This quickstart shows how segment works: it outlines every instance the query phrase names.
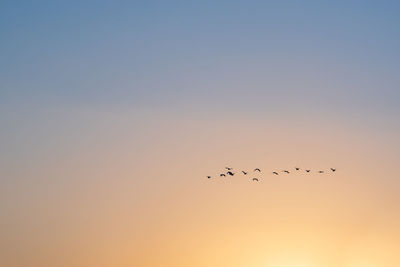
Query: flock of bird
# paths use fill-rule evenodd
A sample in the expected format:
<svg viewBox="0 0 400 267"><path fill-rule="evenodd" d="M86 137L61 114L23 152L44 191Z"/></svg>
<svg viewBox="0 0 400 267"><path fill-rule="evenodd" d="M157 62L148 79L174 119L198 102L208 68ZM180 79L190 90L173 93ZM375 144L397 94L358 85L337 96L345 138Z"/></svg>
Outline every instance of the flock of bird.
<svg viewBox="0 0 400 267"><path fill-rule="evenodd" d="M232 176L236 175L235 174L235 172L233 172L233 168L229 167L225 167L226 171L226 174L225 172L220 174L219 176L222 177L226 177L227 175ZM282 170L281 172L286 174L290 174L292 172L288 170ZM259 168L255 168L253 171L254 173L259 172L257 173L261 173L261 171ZM301 168L297 167L294 168L295 171L293 172L297 172L301 171ZM247 171L243 171L242 169L241 173L244 175L248 175L249 172ZM255 177L257 178L252 178L252 181L258 182L259 180L259 178ZM323 170L318 170L317 172L321 174L325 173L325 171ZM275 171L273 171L272 174L275 175L279 175L279 172ZM336 171L336 168L330 168L331 173ZM307 173L309 173L312 171L309 169L305 169L306 174ZM213 177L211 176L207 176L208 179L210 179Z"/></svg>

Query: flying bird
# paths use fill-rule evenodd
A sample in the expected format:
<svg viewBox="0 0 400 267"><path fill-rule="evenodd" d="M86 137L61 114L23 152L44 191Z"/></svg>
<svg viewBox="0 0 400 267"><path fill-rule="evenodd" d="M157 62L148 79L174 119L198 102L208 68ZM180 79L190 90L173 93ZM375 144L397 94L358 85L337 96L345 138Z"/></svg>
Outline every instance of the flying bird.
<svg viewBox="0 0 400 267"><path fill-rule="evenodd" d="M236 173L234 173L230 171L229 171L226 173L232 176Z"/></svg>
<svg viewBox="0 0 400 267"><path fill-rule="evenodd" d="M275 172L271 172L274 173L272 174L279 175L278 173L274 171Z"/></svg>
<svg viewBox="0 0 400 267"><path fill-rule="evenodd" d="M296 166L295 170L298 171L301 169L297 167Z"/></svg>
<svg viewBox="0 0 400 267"><path fill-rule="evenodd" d="M306 170L307 173L311 172L309 171L311 170Z"/></svg>
<svg viewBox="0 0 400 267"><path fill-rule="evenodd" d="M254 169L254 171L256 171L260 172L262 171L258 168Z"/></svg>
<svg viewBox="0 0 400 267"><path fill-rule="evenodd" d="M258 182L260 180L258 178L254 178L251 180L256 181Z"/></svg>
<svg viewBox="0 0 400 267"><path fill-rule="evenodd" d="M221 178L222 176L225 177L227 176L224 174L220 174Z"/></svg>
<svg viewBox="0 0 400 267"><path fill-rule="evenodd" d="M232 170L232 168L228 167L224 167L228 170Z"/></svg>
<svg viewBox="0 0 400 267"><path fill-rule="evenodd" d="M335 172L337 170L334 168L330 168L332 172Z"/></svg>
<svg viewBox="0 0 400 267"><path fill-rule="evenodd" d="M248 172L243 171L241 172L245 175L247 175Z"/></svg>
<svg viewBox="0 0 400 267"><path fill-rule="evenodd" d="M286 170L284 170L282 171L289 174L290 172Z"/></svg>

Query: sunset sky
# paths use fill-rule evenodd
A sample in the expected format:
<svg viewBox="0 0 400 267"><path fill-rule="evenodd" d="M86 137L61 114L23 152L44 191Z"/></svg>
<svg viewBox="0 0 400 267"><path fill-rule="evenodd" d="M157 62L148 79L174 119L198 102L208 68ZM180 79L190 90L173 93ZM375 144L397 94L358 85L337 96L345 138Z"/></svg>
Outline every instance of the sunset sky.
<svg viewBox="0 0 400 267"><path fill-rule="evenodd" d="M400 267L400 1L8 1L0 2L0 266L15 267L159 267ZM225 166L233 167L236 173L233 177L219 177ZM239 175L240 170L249 170L249 176ZM260 175L252 171L257 167L263 171ZM286 168L291 174L281 173ZM260 182L250 181L255 176Z"/></svg>

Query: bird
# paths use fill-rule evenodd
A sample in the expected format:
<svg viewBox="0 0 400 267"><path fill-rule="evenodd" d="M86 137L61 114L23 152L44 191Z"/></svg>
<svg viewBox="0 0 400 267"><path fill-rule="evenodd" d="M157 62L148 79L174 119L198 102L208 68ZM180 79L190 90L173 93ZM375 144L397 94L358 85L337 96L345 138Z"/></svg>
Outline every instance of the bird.
<svg viewBox="0 0 400 267"><path fill-rule="evenodd" d="M212 178L210 177L212 176L207 176L208 179Z"/></svg>
<svg viewBox="0 0 400 267"><path fill-rule="evenodd" d="M297 167L295 168L297 172L298 171L301 169Z"/></svg>
<svg viewBox="0 0 400 267"><path fill-rule="evenodd" d="M258 168L254 169L254 171L256 171L260 172L262 171Z"/></svg>
<svg viewBox="0 0 400 267"><path fill-rule="evenodd" d="M335 172L337 170L334 168L330 168L332 172Z"/></svg>
<svg viewBox="0 0 400 267"><path fill-rule="evenodd" d="M272 174L279 175L278 173L274 171L275 172L271 172L274 173Z"/></svg>
<svg viewBox="0 0 400 267"><path fill-rule="evenodd" d="M228 170L232 170L232 168L228 167L224 167Z"/></svg>
<svg viewBox="0 0 400 267"><path fill-rule="evenodd" d="M241 172L245 175L247 175L248 172L243 171Z"/></svg>
<svg viewBox="0 0 400 267"><path fill-rule="evenodd" d="M320 170L319 173L324 173L324 171Z"/></svg>
<svg viewBox="0 0 400 267"><path fill-rule="evenodd" d="M307 173L311 172L309 171L311 170L306 170Z"/></svg>
<svg viewBox="0 0 400 267"><path fill-rule="evenodd" d="M258 182L260 180L258 178L254 178L251 180L256 181Z"/></svg>
<svg viewBox="0 0 400 267"><path fill-rule="evenodd" d="M226 173L232 176L236 173L234 173L230 171L229 171Z"/></svg>
<svg viewBox="0 0 400 267"><path fill-rule="evenodd" d="M286 170L281 171L289 174L290 172Z"/></svg>
<svg viewBox="0 0 400 267"><path fill-rule="evenodd" d="M225 177L226 175L222 173L221 175L220 173L220 177L223 177L221 176Z"/></svg>

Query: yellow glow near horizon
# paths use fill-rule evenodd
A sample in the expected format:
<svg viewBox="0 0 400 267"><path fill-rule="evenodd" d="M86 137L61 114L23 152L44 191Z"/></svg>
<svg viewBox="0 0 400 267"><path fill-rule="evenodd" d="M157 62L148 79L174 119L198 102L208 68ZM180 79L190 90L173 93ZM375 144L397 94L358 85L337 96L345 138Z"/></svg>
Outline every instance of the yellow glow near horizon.
<svg viewBox="0 0 400 267"><path fill-rule="evenodd" d="M248 267L317 267L321 266L319 265L312 259L305 257L300 256L302 255L293 255L287 254L289 255L278 257L272 257L271 259L265 260L257 260L259 261L251 265L250 261Z"/></svg>
<svg viewBox="0 0 400 267"><path fill-rule="evenodd" d="M381 262L386 267L398 267L400 246L392 240L400 240L398 222L397 169L388 164L397 161L396 152L390 144L371 138L376 133L363 131L343 123L312 121L308 125L273 122L275 131L255 121L241 120L239 130L234 120L185 120L159 119L136 120L136 126L129 128L131 119L118 114L112 121L112 131L102 128L102 120L91 120L93 129L80 133L79 139L88 141L83 145L75 140L60 145L57 150L46 158L32 158L32 170L26 167L24 175L33 175L37 182L33 185L24 180L17 184L11 184L5 195L9 201L2 203L9 213L19 215L4 221L9 226L3 236L11 240L7 249L26 255L24 259L8 257L6 266L43 266L44 259L49 266L69 267L72 260L78 266L102 266L232 267L382 267ZM248 170L257 167L262 169L259 183L253 183L244 176L221 178L215 176L227 164ZM316 172L274 176L269 172L293 167L297 165L316 169L337 166L337 172L320 175ZM148 129L163 135L148 135ZM323 125L317 129L312 129L311 124ZM206 179L204 175L213 175L213 179ZM380 157L383 153L387 156L384 161Z"/></svg>

